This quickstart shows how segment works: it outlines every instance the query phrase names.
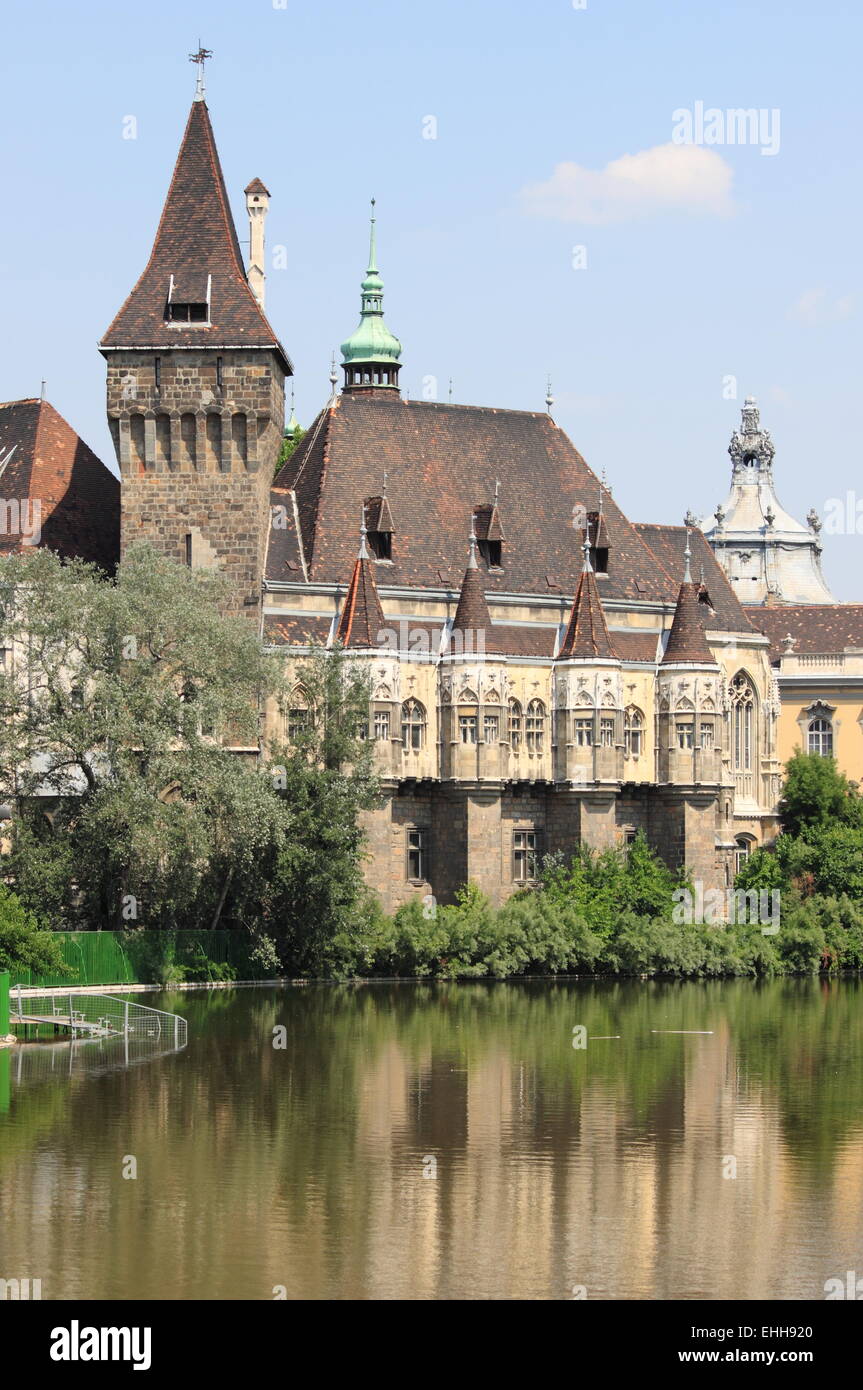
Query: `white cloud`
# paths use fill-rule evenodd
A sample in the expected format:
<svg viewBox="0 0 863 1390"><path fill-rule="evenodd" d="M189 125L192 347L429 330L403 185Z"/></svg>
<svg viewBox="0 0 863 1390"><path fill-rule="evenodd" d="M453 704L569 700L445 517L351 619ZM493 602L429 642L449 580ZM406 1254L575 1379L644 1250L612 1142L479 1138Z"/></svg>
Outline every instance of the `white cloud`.
<svg viewBox="0 0 863 1390"><path fill-rule="evenodd" d="M596 225L631 220L664 211L675 211L726 216L733 210L731 195L732 169L716 151L698 146L668 143L611 161L601 171L590 170L572 162L559 163L548 181L525 187L520 194L525 210L537 216Z"/></svg>
<svg viewBox="0 0 863 1390"><path fill-rule="evenodd" d="M813 288L803 292L795 303L788 310L788 318L809 325L839 321L849 318L853 311L853 297L849 295L831 299L824 288Z"/></svg>

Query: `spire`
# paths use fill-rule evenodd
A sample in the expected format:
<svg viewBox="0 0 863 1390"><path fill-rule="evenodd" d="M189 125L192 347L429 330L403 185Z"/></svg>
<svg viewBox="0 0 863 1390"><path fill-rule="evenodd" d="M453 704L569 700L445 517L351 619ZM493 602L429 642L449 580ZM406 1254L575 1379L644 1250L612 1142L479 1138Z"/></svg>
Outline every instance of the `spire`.
<svg viewBox="0 0 863 1390"><path fill-rule="evenodd" d="M585 529L585 539L582 546L583 556L583 567L578 583L567 629L557 659L564 660L618 659L611 639L597 588L595 575L590 562L590 538L588 525Z"/></svg>
<svg viewBox="0 0 863 1390"><path fill-rule="evenodd" d="M454 644L457 653L472 654L481 654L492 649L492 625L486 596L476 554L477 547L476 518L472 515L469 556L451 632L466 635Z"/></svg>
<svg viewBox="0 0 863 1390"><path fill-rule="evenodd" d="M397 396L401 349L401 344L387 328L383 319L383 284L377 265L375 199L371 199L369 262L367 272L361 286L361 319L358 328L341 346L343 361L345 391L359 391L384 390Z"/></svg>
<svg viewBox="0 0 863 1390"><path fill-rule="evenodd" d="M194 101L205 101L205 75L204 71L206 59L212 58L213 53L202 46L199 39L199 47L197 52L189 55L189 61L195 63L198 68Z"/></svg>
<svg viewBox="0 0 863 1390"><path fill-rule="evenodd" d="M360 533L360 543L353 573L337 627L336 640L346 647L369 649L380 645L386 624L377 590L373 563L367 550L365 510L363 505Z"/></svg>
<svg viewBox="0 0 863 1390"><path fill-rule="evenodd" d="M703 605L699 597L702 587L691 580L691 566L690 533L687 528L684 578L679 590L672 626L661 664L715 665L715 659L708 645L703 624Z"/></svg>
<svg viewBox="0 0 863 1390"><path fill-rule="evenodd" d="M174 348L259 348L272 350L290 375L292 366L249 286L206 103L198 98L192 105L147 267L103 337L102 350Z"/></svg>

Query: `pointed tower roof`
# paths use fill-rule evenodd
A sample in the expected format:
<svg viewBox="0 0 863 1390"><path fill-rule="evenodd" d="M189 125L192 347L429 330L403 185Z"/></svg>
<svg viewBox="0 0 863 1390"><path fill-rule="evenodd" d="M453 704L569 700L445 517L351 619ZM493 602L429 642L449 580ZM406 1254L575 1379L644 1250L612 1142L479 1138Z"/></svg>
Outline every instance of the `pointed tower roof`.
<svg viewBox="0 0 863 1390"><path fill-rule="evenodd" d="M464 649L474 653L480 648L480 641L474 634L481 633L485 650L492 650L492 625L485 591L476 556L477 539L474 519L471 530L469 558L461 588L452 631L472 635L469 643L464 643Z"/></svg>
<svg viewBox="0 0 863 1390"><path fill-rule="evenodd" d="M567 629L557 659L564 660L619 659L611 639L597 588L596 579L590 561L590 537L588 523L582 548L584 556L583 568L578 583Z"/></svg>
<svg viewBox="0 0 863 1390"><path fill-rule="evenodd" d="M192 105L148 264L100 343L103 351L127 348L265 348L276 352L286 372L291 373L291 364L248 284L206 102L197 98ZM182 306L195 306L195 312L182 317Z"/></svg>
<svg viewBox="0 0 863 1390"><path fill-rule="evenodd" d="M388 329L383 320L383 283L377 267L375 202L372 198L369 263L361 288L361 320L356 330L341 346L345 379L345 389L350 390L363 386L374 386L397 393L401 351L401 343ZM365 368L369 369L370 381L365 380Z"/></svg>
<svg viewBox="0 0 863 1390"><path fill-rule="evenodd" d="M672 626L661 664L716 665L715 659L706 640L702 617L703 609L704 586L692 581L690 565L691 554L689 536L687 532L684 579L680 587Z"/></svg>
<svg viewBox="0 0 863 1390"><path fill-rule="evenodd" d="M335 640L347 647L368 649L380 645L380 635L386 624L377 590L373 563L370 559L366 543L365 513L363 512L360 546L351 580L339 620Z"/></svg>

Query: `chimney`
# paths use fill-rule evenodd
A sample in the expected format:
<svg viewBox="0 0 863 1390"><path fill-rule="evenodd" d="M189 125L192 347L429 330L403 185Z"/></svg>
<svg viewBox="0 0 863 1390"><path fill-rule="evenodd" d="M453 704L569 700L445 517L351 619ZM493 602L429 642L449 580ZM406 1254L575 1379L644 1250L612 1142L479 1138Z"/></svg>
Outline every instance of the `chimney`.
<svg viewBox="0 0 863 1390"><path fill-rule="evenodd" d="M256 178L245 189L247 211L249 216L250 234L250 245L247 278L250 287L261 308L264 309L265 287L265 270L264 233L265 221L269 206L269 192L261 180Z"/></svg>

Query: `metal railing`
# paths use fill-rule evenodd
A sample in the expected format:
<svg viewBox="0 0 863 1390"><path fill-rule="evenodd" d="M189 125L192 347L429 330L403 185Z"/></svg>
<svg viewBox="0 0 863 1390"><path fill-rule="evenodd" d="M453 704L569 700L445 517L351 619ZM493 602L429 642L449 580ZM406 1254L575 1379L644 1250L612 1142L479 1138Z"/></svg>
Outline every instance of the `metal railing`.
<svg viewBox="0 0 863 1390"><path fill-rule="evenodd" d="M23 993L19 983L10 990L10 1020L11 1024L52 1026L69 1031L74 1036L85 1036L93 1038L122 1037L162 1043L165 1047L180 1050L187 1045L187 1020L181 1016L142 1005L135 1001L104 994L86 994L54 989Z"/></svg>

